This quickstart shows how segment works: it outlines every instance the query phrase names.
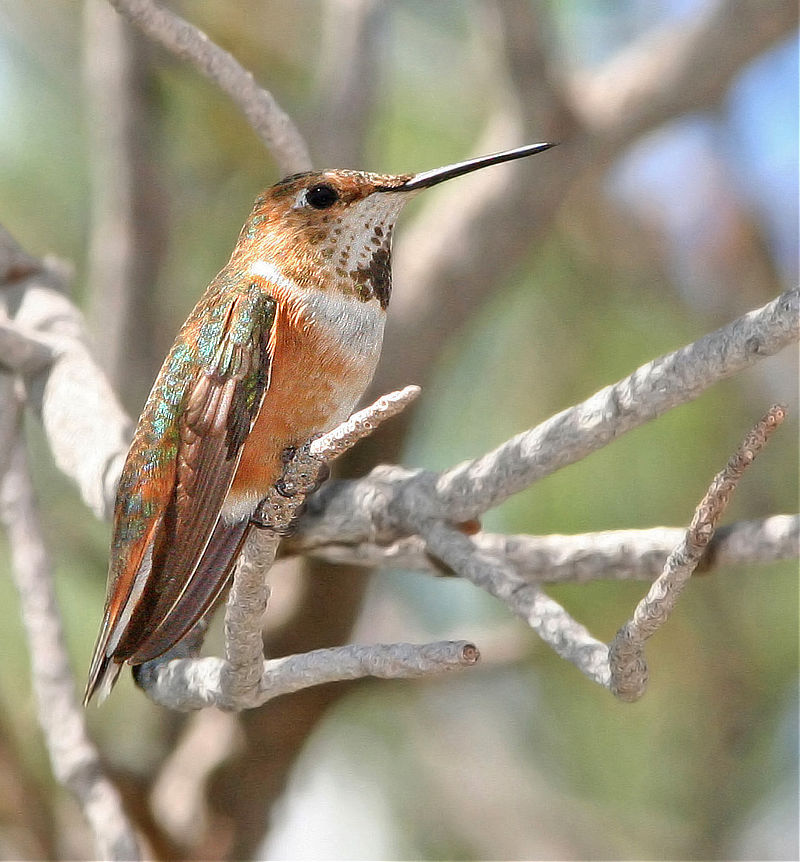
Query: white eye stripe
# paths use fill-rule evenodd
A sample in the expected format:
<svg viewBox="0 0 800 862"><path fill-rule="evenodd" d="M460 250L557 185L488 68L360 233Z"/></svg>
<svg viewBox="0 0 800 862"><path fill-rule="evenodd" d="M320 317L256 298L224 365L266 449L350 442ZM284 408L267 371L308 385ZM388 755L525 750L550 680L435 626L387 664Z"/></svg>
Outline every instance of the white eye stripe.
<svg viewBox="0 0 800 862"><path fill-rule="evenodd" d="M304 208L308 206L307 199L307 189L303 188L296 196L294 206L293 204L293 209L300 209Z"/></svg>

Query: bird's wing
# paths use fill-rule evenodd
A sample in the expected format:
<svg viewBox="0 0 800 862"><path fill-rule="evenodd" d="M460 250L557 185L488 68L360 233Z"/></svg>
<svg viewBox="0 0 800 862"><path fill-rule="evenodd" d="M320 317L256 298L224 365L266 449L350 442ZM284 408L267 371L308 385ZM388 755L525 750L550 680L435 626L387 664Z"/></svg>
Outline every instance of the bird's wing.
<svg viewBox="0 0 800 862"><path fill-rule="evenodd" d="M229 525L219 515L234 477L243 445L255 421L269 383L269 339L275 316L275 301L255 286L223 304L200 304L184 326L188 337L179 338L166 360L146 406L124 468L117 497L106 610L91 666L86 701L99 686L110 690L122 661L138 664L161 655L185 635L203 615L224 586L246 532L247 520Z"/></svg>

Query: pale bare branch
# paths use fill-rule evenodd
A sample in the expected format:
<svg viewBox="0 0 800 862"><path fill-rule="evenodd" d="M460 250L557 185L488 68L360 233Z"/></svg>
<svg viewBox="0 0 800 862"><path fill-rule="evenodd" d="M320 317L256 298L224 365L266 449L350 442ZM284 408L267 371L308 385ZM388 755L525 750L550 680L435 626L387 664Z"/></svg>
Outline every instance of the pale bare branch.
<svg viewBox="0 0 800 862"><path fill-rule="evenodd" d="M793 290L690 346L646 365L632 375L530 431L517 436L488 455L440 474L385 467L354 483L334 483L312 499L312 516L305 519L298 546L399 542L416 535L425 542L424 552L433 553L454 571L479 583L524 617L551 646L598 682L608 684L607 666L600 659L604 647L524 575L527 549L515 552L513 536L497 540L479 536L472 540L442 521L464 522L545 474L583 456L669 408L695 398L708 386L797 340L800 291ZM304 445L288 461L283 479L259 510L260 521L271 528L248 537L228 611L228 660L209 664L205 658L195 671L190 659L180 659L181 678L191 689L190 702L212 702L239 709L265 700L261 623L268 596L266 573L273 560L279 539L300 512L307 493L315 486L321 464L350 446L417 396L417 386L384 398L332 432ZM108 386L85 347L81 317L50 284L54 274L44 271L8 285L2 295L13 298L15 337L28 333L55 346L55 362L37 376L45 381L40 403L43 417L59 415L51 401L62 411L95 398ZM200 632L166 656L136 671L145 689L160 692L165 702L185 703L177 682L159 683L178 656L193 656ZM85 416L65 423L45 422L55 452L61 446L77 460L73 475L81 479L80 465L97 457L97 451L74 450L74 436L57 436L86 420ZM113 417L104 428L104 454L120 465L128 440L108 446L108 429L125 427L112 396L93 406L87 415L94 421L110 411ZM45 398L52 376L75 354L83 373L64 378L82 380L72 404L63 405L64 391ZM29 397L36 403L34 385L28 384ZM101 477L108 483L110 470ZM60 314L46 314L55 307Z"/></svg>
<svg viewBox="0 0 800 862"><path fill-rule="evenodd" d="M470 538L440 521L424 525L422 533L429 551L438 557L457 574L504 602L513 613L525 620L538 635L559 655L577 666L587 677L604 686L608 683L607 646L592 636L584 626L572 618L563 607L546 595L538 585L523 581L508 563L479 551Z"/></svg>
<svg viewBox="0 0 800 862"><path fill-rule="evenodd" d="M219 695L225 688L226 662L220 658L176 659L160 665L147 686L148 695L156 702L173 709L186 711L212 706L237 709L256 707L273 698L319 684L370 677L387 678L415 678L445 671L474 665L479 657L477 647L465 641L447 641L421 645L401 643L345 646L319 650L264 662L262 676L258 687L245 702L231 704Z"/></svg>
<svg viewBox="0 0 800 862"><path fill-rule="evenodd" d="M269 598L268 573L274 561L280 539L279 532L267 529L251 529L247 538L234 572L233 582L226 607L225 622L225 652L227 661L221 682L225 700L234 703L244 702L257 690L261 679L264 660L264 649L262 633L263 619ZM283 527L288 527L288 517Z"/></svg>
<svg viewBox="0 0 800 862"><path fill-rule="evenodd" d="M280 539L290 528L309 493L315 489L320 471L326 463L341 455L385 421L398 413L419 394L419 387L410 386L401 391L391 393L355 414L331 431L309 442L287 458L282 478L265 500L260 503L254 516L258 529L250 528L235 570L225 616L225 662L210 665L204 660L198 659L198 669L185 669L183 678L200 687L205 698L214 697L216 704L228 709L243 709L265 702L273 695L263 693L264 663L262 622L269 596L267 576L275 557ZM138 681L149 694L160 702L181 708L188 695L177 689L173 675L169 695L157 693L166 666L173 663L174 651L146 665L137 675Z"/></svg>

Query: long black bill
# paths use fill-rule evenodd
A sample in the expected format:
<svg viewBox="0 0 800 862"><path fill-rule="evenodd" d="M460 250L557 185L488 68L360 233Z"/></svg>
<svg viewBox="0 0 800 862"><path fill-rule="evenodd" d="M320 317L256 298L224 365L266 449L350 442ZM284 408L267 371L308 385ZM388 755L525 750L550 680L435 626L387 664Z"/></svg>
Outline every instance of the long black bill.
<svg viewBox="0 0 800 862"><path fill-rule="evenodd" d="M419 173L413 176L401 186L398 190L416 190L430 187L444 181L479 169L488 166L525 157L548 150L553 147L555 143L538 143L488 155Z"/></svg>

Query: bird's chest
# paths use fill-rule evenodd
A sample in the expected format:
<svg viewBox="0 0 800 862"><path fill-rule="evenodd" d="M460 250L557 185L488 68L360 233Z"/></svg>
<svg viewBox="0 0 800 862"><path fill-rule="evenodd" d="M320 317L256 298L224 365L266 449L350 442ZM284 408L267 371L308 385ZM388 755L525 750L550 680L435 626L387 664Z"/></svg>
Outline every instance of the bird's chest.
<svg viewBox="0 0 800 862"><path fill-rule="evenodd" d="M279 305L270 340L270 380L259 415L244 446L232 493L261 498L280 476L282 451L288 447L300 445L312 436L332 429L350 414L371 380L380 354L385 314L376 301L365 303L351 297L318 295L312 297L301 306Z"/></svg>
<svg viewBox="0 0 800 862"><path fill-rule="evenodd" d="M379 357L382 338L382 324L363 303L350 300L344 306L342 314L325 316L318 311L314 316L294 325L289 321L283 326L276 327L269 385L259 419L268 425L274 422L277 415L284 417L293 445L306 439L311 434L329 430L349 415L371 380Z"/></svg>

